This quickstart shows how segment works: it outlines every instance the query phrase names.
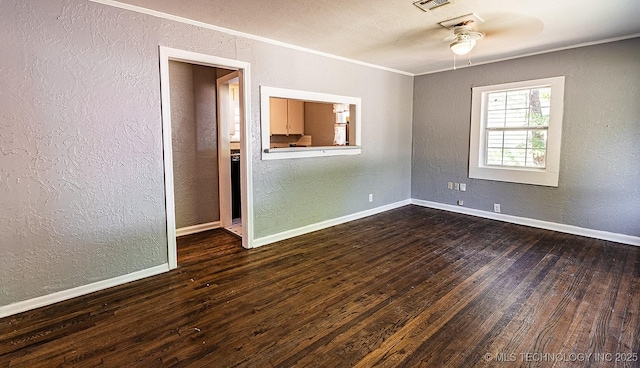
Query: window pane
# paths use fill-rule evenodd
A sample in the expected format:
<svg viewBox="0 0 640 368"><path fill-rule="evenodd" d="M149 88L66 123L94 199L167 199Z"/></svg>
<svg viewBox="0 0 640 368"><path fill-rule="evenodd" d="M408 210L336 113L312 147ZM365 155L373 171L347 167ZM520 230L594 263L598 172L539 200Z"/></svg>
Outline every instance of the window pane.
<svg viewBox="0 0 640 368"><path fill-rule="evenodd" d="M530 119L529 126L534 126L532 127L539 126L549 126L549 108L542 108L541 110L537 111L531 111L530 115Z"/></svg>
<svg viewBox="0 0 640 368"><path fill-rule="evenodd" d="M518 148L522 149L526 148L527 142L527 131L505 131L504 134L504 148Z"/></svg>
<svg viewBox="0 0 640 368"><path fill-rule="evenodd" d="M487 148L498 148L502 149L503 145L504 136L504 132L500 131L488 131L487 134Z"/></svg>
<svg viewBox="0 0 640 368"><path fill-rule="evenodd" d="M520 108L526 108L530 105L528 104L529 100L529 96L530 90L526 89L527 90L521 90L509 91L507 94L507 103L506 105L507 109Z"/></svg>
<svg viewBox="0 0 640 368"><path fill-rule="evenodd" d="M523 167L537 167L541 168L545 167L546 163L547 129L524 129L522 130L492 131L487 131L486 146L486 165L493 165Z"/></svg>
<svg viewBox="0 0 640 368"><path fill-rule="evenodd" d="M551 93L551 88L549 87L545 87L543 88L539 88L540 103L541 107L548 107L552 104L550 103Z"/></svg>
<svg viewBox="0 0 640 368"><path fill-rule="evenodd" d="M541 109L541 115L545 116L548 120L548 118L550 114L550 108L548 107L544 107L542 108ZM548 123L547 124L548 126Z"/></svg>
<svg viewBox="0 0 640 368"><path fill-rule="evenodd" d="M527 147L528 149L526 166L535 167L545 167L546 156L547 134L547 130L532 130L528 132Z"/></svg>
<svg viewBox="0 0 640 368"><path fill-rule="evenodd" d="M529 151L529 156L527 159L527 166L534 167L538 167L542 168L546 167L546 151L544 150L538 150L534 149Z"/></svg>
<svg viewBox="0 0 640 368"><path fill-rule="evenodd" d="M525 166L526 150L525 148L521 149L505 149L503 155L503 165L510 166Z"/></svg>
<svg viewBox="0 0 640 368"><path fill-rule="evenodd" d="M529 109L511 109L506 111L506 127L522 127L527 126L528 116Z"/></svg>
<svg viewBox="0 0 640 368"><path fill-rule="evenodd" d="M547 138L547 130L532 130L528 132L528 136L527 147L530 148L537 149L546 150Z"/></svg>
<svg viewBox="0 0 640 368"><path fill-rule="evenodd" d="M497 111L488 111L487 116L487 127L490 128L504 127L505 125L505 111L503 110L499 110Z"/></svg>
<svg viewBox="0 0 640 368"><path fill-rule="evenodd" d="M502 165L502 149L500 148L496 149L494 148L490 148L487 150L486 163L488 165Z"/></svg>
<svg viewBox="0 0 640 368"><path fill-rule="evenodd" d="M495 92L497 93L492 93L488 94L488 103L487 108L489 111L496 110L504 110L505 108L506 96L506 92Z"/></svg>

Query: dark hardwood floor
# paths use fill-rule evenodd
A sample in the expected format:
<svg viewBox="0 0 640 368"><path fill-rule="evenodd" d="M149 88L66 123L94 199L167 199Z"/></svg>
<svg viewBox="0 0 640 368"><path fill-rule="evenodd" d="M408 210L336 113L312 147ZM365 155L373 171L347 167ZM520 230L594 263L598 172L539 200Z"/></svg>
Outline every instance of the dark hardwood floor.
<svg viewBox="0 0 640 368"><path fill-rule="evenodd" d="M409 206L253 250L242 250L238 239L221 229L179 238L179 268L170 272L0 320L0 367L237 367L374 367L421 367L552 366L637 367L640 351L640 248L413 206Z"/></svg>

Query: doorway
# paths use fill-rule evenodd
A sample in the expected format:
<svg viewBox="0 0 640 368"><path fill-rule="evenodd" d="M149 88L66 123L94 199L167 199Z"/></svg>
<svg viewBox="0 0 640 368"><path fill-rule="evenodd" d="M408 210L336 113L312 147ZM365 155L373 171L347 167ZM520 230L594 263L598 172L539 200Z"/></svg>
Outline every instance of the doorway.
<svg viewBox="0 0 640 368"><path fill-rule="evenodd" d="M160 46L160 74L162 105L164 169L165 175L165 205L167 217L167 250L169 269L177 268L176 220L175 213L175 187L173 171L172 129L169 72L169 61L176 61L204 66L231 70L235 75L238 92L238 120L240 131L240 138L237 144L239 157L240 224L243 248L251 248L253 244L253 224L251 158L251 147L249 134L250 98L250 67L249 63ZM218 118L219 156L219 168L220 172L231 166L230 135L230 124L221 124L222 119ZM220 180L220 187L225 186L228 191L224 193L220 190L220 225L224 227L227 220L231 217L231 181ZM224 210L222 205L223 197L228 202ZM227 207L230 215L222 217ZM225 151L222 146L226 144L229 149Z"/></svg>
<svg viewBox="0 0 640 368"><path fill-rule="evenodd" d="M216 79L217 93L219 144L219 166L222 172L230 174L220 178L220 226L236 235L242 237L241 186L241 159L243 154L240 143L241 139L240 77L238 71L225 71Z"/></svg>

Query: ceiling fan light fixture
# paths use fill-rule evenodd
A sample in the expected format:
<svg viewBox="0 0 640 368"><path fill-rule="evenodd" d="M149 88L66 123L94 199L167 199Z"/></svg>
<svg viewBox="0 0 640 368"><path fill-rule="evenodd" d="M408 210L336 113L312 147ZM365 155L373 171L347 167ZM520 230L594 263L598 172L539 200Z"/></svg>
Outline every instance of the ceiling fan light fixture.
<svg viewBox="0 0 640 368"><path fill-rule="evenodd" d="M464 37L460 37L449 45L452 52L458 55L464 55L470 52L476 44L476 40Z"/></svg>

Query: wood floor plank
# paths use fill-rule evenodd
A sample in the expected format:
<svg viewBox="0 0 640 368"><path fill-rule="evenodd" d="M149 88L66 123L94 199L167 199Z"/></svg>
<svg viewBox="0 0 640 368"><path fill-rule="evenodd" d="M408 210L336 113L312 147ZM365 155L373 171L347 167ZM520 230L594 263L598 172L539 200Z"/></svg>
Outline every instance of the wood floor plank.
<svg viewBox="0 0 640 368"><path fill-rule="evenodd" d="M414 206L408 206L251 250L242 249L238 238L220 229L178 238L178 270L12 316L0 320L0 367L315 367L492 367L498 365L542 367L591 366L639 367L640 313L640 248ZM528 351L559 354L610 353L613 360L579 362L527 360Z"/></svg>
<svg viewBox="0 0 640 368"><path fill-rule="evenodd" d="M395 299L381 310L360 323L355 328L333 340L331 344L327 346L334 348L344 346L343 350L334 351L327 349L317 351L326 355L339 355L343 361L354 362L362 358L362 354L375 347L376 343L388 340L391 334L399 335L410 320L414 320L425 305L436 303L438 299L442 297L456 286L456 281L473 275L478 269L480 264L484 264L490 254L478 254L489 249L487 248L478 249L478 253L470 250L474 247L470 246L465 250L465 257L458 258L452 265L458 265L444 269L436 275L428 275L422 271L423 275L407 275L413 282L402 298ZM352 347L357 344L358 350ZM433 295L426 299L425 295ZM374 336L373 340L367 336Z"/></svg>
<svg viewBox="0 0 640 368"><path fill-rule="evenodd" d="M488 287L497 278L499 273L507 269L514 262L505 257L496 257L470 276L466 278L458 285L435 303L426 308L415 318L405 325L403 329L387 340L379 347L358 362L358 367L377 366L395 366L407 360L407 354L411 355L416 354L423 341L430 338L453 318ZM504 256L514 250L511 246L501 255ZM487 272L490 268L498 272L492 273ZM418 335L421 339L415 339Z"/></svg>
<svg viewBox="0 0 640 368"><path fill-rule="evenodd" d="M475 349L478 354L488 354L493 357L500 356L504 357L519 353L518 348L528 336L532 336L531 331L538 317L535 310L546 303L544 294L557 294L554 288L559 278L558 270L564 268L571 257L571 252L560 244L556 243L558 239L551 238L546 242L539 242L536 251L547 252L540 263L548 262L548 266L543 266L540 273L536 277L530 287L517 296L518 302L513 305L512 313L507 314L499 331L487 330L487 334L492 334L491 338L486 339L483 344L477 344ZM475 362L479 361L477 356L471 358ZM488 361L493 362L494 358Z"/></svg>
<svg viewBox="0 0 640 368"><path fill-rule="evenodd" d="M484 294L478 298L457 318L431 338L431 343L423 342L423 351L439 346L434 355L429 359L420 359L420 364L434 364L433 362L445 362L450 366L471 366L483 360L483 356L488 352L486 346L492 343L504 330L507 325L520 310L532 293L538 287L551 269L556 265L562 250L543 238L532 246L538 249L545 249L541 252L533 252L532 256L523 257L499 277ZM473 346L468 346L463 349L443 342L448 330L455 334L461 331L466 331L466 338L478 342Z"/></svg>

